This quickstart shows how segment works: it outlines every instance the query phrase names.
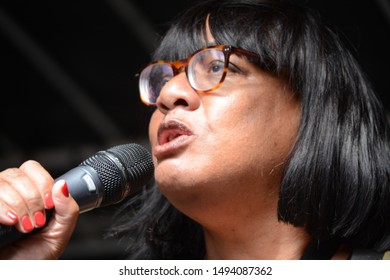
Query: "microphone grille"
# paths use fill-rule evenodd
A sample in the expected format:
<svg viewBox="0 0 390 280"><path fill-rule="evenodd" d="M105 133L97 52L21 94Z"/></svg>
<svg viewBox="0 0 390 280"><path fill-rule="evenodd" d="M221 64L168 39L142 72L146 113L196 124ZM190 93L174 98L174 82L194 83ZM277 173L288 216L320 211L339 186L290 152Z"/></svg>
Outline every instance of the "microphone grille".
<svg viewBox="0 0 390 280"><path fill-rule="evenodd" d="M129 182L131 186L136 188L141 187L147 183L150 180L154 173L154 167L151 155L148 150L144 147L138 144L126 144L115 146L106 151L115 155L122 163L126 169L128 177Z"/></svg>
<svg viewBox="0 0 390 280"><path fill-rule="evenodd" d="M117 203L121 201L125 198L139 190L143 186L149 182L153 176L154 172L154 167L151 155L147 149L141 145L133 143L114 146L105 151L99 152L84 161L79 165L87 165L92 167L97 173L101 181L104 188L104 192L101 204L100 206L105 206Z"/></svg>

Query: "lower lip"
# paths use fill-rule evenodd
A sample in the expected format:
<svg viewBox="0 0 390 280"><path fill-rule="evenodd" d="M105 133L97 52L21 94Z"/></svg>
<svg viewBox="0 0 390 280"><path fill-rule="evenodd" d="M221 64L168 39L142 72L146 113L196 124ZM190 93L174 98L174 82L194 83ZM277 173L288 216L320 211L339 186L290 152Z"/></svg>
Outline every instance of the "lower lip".
<svg viewBox="0 0 390 280"><path fill-rule="evenodd" d="M162 145L158 145L153 148L153 152L154 156L158 159L171 155L176 154L184 148L189 145L190 142L194 139L194 135L182 135Z"/></svg>

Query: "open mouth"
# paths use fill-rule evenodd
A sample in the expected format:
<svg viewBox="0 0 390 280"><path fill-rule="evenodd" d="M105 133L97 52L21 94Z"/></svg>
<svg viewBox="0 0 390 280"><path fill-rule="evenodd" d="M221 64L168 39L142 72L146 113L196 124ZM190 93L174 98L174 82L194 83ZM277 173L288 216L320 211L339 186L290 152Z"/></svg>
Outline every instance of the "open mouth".
<svg viewBox="0 0 390 280"><path fill-rule="evenodd" d="M187 145L194 139L194 135L186 125L176 120L169 120L161 123L161 124L158 130L158 145L154 147L153 154L158 158L162 158L176 153L183 150L183 148Z"/></svg>
<svg viewBox="0 0 390 280"><path fill-rule="evenodd" d="M192 133L184 124L174 120L169 120L171 121L161 123L161 124L158 131L158 141L159 145L164 145L173 141L178 142L176 141L181 141L188 136L192 136Z"/></svg>

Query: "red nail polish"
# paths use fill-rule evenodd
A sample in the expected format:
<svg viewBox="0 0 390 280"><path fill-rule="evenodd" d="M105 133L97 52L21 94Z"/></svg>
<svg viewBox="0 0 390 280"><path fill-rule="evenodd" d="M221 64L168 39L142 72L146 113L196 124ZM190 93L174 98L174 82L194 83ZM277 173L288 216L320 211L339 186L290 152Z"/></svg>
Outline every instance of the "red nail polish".
<svg viewBox="0 0 390 280"><path fill-rule="evenodd" d="M29 215L28 217L27 215L23 217L21 221L22 223L22 225L25 231L30 232L33 228L33 226L29 217Z"/></svg>
<svg viewBox="0 0 390 280"><path fill-rule="evenodd" d="M61 189L61 190L64 196L69 197L69 193L67 184L64 180L64 184Z"/></svg>
<svg viewBox="0 0 390 280"><path fill-rule="evenodd" d="M36 213L35 211L34 218L36 226L41 227L45 225L45 217L42 211L37 211Z"/></svg>
<svg viewBox="0 0 390 280"><path fill-rule="evenodd" d="M54 207L54 203L52 198L52 194L53 193L49 192L44 195L44 199L46 207L46 208L50 209Z"/></svg>
<svg viewBox="0 0 390 280"><path fill-rule="evenodd" d="M8 211L7 215L11 220L16 221L18 220L18 218L17 214L13 213L15 212L9 211Z"/></svg>

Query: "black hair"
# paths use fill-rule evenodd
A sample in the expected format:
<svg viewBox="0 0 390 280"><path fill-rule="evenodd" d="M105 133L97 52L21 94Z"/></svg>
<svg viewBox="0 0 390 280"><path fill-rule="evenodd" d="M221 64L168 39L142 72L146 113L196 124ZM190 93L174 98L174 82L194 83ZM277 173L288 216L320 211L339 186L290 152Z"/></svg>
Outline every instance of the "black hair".
<svg viewBox="0 0 390 280"><path fill-rule="evenodd" d="M176 19L154 54L153 60L162 59L173 61L184 58L210 42L205 41L205 24L208 17L210 29L216 44L233 45L259 54L260 59L253 62L266 71L284 80L301 101L301 121L296 141L281 178L278 209L278 220L305 228L316 240L333 240L383 251L390 247L389 127L381 104L353 54L349 51L342 37L314 11L307 7L290 1L274 0L212 0L198 2ZM129 240L129 250L133 258L202 258L204 251L204 242L201 227L173 207L153 184L140 195L130 200L126 209L134 206L137 210L133 218L122 217L115 230L118 235Z"/></svg>

